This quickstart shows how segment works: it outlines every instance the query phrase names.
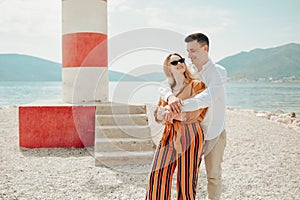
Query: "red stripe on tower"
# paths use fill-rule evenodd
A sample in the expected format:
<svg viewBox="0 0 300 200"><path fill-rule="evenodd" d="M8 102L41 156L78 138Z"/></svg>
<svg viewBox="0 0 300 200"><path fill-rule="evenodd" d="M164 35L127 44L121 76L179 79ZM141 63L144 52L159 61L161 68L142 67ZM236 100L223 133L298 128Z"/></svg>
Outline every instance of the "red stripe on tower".
<svg viewBox="0 0 300 200"><path fill-rule="evenodd" d="M107 62L107 35L99 33L73 33L63 35L62 42L64 47L62 51L63 57L62 67L78 67L91 66L89 67L96 66L107 67L108 63Z"/></svg>

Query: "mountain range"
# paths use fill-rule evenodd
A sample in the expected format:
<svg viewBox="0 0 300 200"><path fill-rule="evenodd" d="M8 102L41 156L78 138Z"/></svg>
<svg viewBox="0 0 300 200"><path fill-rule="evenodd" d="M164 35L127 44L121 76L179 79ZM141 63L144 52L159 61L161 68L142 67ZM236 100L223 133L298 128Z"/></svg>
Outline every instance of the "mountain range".
<svg viewBox="0 0 300 200"><path fill-rule="evenodd" d="M36 57L26 55L12 54L0 54L0 80L3 81L61 81L61 64L47 60Z"/></svg>
<svg viewBox="0 0 300 200"><path fill-rule="evenodd" d="M226 57L217 63L223 65L227 69L227 73L229 78L235 80L243 79L252 80L276 80L293 79L300 80L300 44L292 43L277 47L265 49L255 49L248 52L242 52L232 56Z"/></svg>
<svg viewBox="0 0 300 200"><path fill-rule="evenodd" d="M60 63L53 62L48 60L36 57L26 55L14 54L0 54L0 81L62 81L62 67ZM164 73L157 73L159 74L152 73L144 75L136 76L131 75L116 71L109 70L109 81L161 81L165 79Z"/></svg>
<svg viewBox="0 0 300 200"><path fill-rule="evenodd" d="M227 69L228 78L231 80L300 80L300 44L292 43L286 45L265 49L255 49L248 52L242 52L225 58L217 62ZM0 81L61 81L62 73L61 64L40 58L26 55L14 54L0 54ZM165 80L165 76L163 72L159 72L149 73L137 76L111 70L109 70L109 81L161 81Z"/></svg>

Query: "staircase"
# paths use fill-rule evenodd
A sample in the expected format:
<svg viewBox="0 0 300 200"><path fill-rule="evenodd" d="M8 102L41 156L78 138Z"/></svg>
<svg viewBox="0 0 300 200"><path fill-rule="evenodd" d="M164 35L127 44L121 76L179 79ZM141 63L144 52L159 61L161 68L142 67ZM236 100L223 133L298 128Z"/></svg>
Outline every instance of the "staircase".
<svg viewBox="0 0 300 200"><path fill-rule="evenodd" d="M131 105L112 103L104 103L97 105L96 113L95 154L95 162L96 166L106 165L105 166L129 164L142 164L151 163L154 155L153 143L150 136L150 128L148 125L148 118L146 112L146 105Z"/></svg>

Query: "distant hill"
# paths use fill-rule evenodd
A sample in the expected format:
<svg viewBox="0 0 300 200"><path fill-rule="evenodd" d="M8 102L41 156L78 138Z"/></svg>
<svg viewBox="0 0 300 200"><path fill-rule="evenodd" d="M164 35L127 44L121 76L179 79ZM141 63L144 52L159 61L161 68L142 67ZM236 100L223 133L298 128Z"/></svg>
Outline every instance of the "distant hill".
<svg viewBox="0 0 300 200"><path fill-rule="evenodd" d="M120 72L109 70L109 81L143 81L138 77L137 77L127 74Z"/></svg>
<svg viewBox="0 0 300 200"><path fill-rule="evenodd" d="M226 57L217 63L221 64L227 69L229 80L269 80L270 78L273 80L300 80L300 44L291 43L289 44L273 48L263 49L255 49L248 52L242 52L232 56ZM11 54L0 54L0 81L61 81L62 73L61 64L47 60L27 55ZM120 72L109 70L109 81L162 81L166 79L164 73L155 72L136 76L131 75Z"/></svg>
<svg viewBox="0 0 300 200"><path fill-rule="evenodd" d="M158 72L152 72L154 73L150 73L138 76L138 78L144 81L154 81L159 82L165 80L166 78L165 74L161 72L162 73Z"/></svg>
<svg viewBox="0 0 300 200"><path fill-rule="evenodd" d="M61 64L47 60L31 56L26 55L12 54L0 54L0 80L3 81L61 81Z"/></svg>
<svg viewBox="0 0 300 200"><path fill-rule="evenodd" d="M61 64L44 59L27 55L13 54L0 54L0 81L62 81L62 68ZM112 81L144 81L138 77L133 76L119 72L109 70L109 80Z"/></svg>
<svg viewBox="0 0 300 200"><path fill-rule="evenodd" d="M285 79L295 79L300 80L300 44L291 43L289 44L273 48L263 49L255 49L251 51L247 52L242 52L238 54L231 56L225 58L218 62L226 68L228 73L228 77L233 80L243 79L254 80L264 79L268 80L270 79L274 80Z"/></svg>
<svg viewBox="0 0 300 200"><path fill-rule="evenodd" d="M164 74L164 73L157 72L149 73L137 76L135 76L127 74L120 72L109 70L109 81L140 81L151 82L149 81L159 82L165 80L166 78Z"/></svg>

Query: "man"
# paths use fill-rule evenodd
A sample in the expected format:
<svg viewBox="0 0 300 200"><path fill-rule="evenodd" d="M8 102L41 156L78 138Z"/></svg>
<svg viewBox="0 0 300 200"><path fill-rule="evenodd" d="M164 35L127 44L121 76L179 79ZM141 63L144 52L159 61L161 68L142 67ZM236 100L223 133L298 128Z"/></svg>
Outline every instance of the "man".
<svg viewBox="0 0 300 200"><path fill-rule="evenodd" d="M188 56L197 69L195 75L200 80L204 82L207 88L204 91L192 98L182 101L173 95L169 87L161 87L160 92L165 101L168 101L172 112L165 117L170 121L176 113L193 111L202 108L208 107L204 120L201 123L201 127L205 136L204 155L206 170L208 185L207 184L208 199L215 200L220 199L222 182L221 177L222 170L221 165L226 144L225 119L225 88L226 76L227 74L225 68L212 62L208 55L209 47L209 40L207 36L201 33L197 33L189 35L184 39L187 44Z"/></svg>

